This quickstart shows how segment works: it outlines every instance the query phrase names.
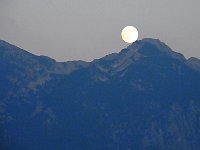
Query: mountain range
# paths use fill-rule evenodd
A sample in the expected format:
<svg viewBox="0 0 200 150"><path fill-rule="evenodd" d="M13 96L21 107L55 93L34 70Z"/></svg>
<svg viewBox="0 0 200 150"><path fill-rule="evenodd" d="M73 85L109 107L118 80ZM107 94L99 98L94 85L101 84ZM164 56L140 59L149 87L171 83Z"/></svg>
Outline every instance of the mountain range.
<svg viewBox="0 0 200 150"><path fill-rule="evenodd" d="M91 62L77 61L58 62L46 56L37 56L2 40L0 42L0 149L3 150L170 150L200 150L200 59L194 57L187 59L181 54L174 51L164 43L157 39L146 38L137 41L118 53L113 53L99 59L96 59Z"/></svg>

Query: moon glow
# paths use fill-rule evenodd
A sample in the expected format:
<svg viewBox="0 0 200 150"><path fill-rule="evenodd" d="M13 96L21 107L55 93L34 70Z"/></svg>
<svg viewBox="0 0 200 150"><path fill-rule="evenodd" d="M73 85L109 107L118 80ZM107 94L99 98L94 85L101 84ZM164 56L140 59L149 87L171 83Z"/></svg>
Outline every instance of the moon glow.
<svg viewBox="0 0 200 150"><path fill-rule="evenodd" d="M128 43L132 43L136 41L138 38L138 31L135 27L131 26L127 26L122 30L121 35L122 39L126 42Z"/></svg>

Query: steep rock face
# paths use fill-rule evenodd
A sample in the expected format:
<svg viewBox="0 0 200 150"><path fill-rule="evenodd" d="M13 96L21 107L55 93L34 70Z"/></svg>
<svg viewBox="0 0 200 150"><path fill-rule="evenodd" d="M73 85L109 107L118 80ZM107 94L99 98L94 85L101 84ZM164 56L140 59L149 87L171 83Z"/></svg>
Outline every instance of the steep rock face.
<svg viewBox="0 0 200 150"><path fill-rule="evenodd" d="M175 150L198 150L200 147L199 143L200 137L200 113L199 109L200 105L200 80L199 63L198 59L194 58L186 60L183 55L173 51L166 45L160 41L155 39L143 39L132 44L118 53L114 53L93 61L89 63L81 61L59 62L44 56L35 56L4 41L0 41L0 149L13 150L23 149L32 150L42 150L46 149L51 150L60 149L75 150L84 150L93 149L100 150L104 149L123 150L133 149L142 150L166 150L170 149Z"/></svg>

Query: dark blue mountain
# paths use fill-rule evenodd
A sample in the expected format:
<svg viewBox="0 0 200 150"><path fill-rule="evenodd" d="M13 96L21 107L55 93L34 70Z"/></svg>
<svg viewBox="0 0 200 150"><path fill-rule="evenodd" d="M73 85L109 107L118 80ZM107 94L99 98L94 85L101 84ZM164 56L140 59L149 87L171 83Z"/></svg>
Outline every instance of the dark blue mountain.
<svg viewBox="0 0 200 150"><path fill-rule="evenodd" d="M182 54L172 51L168 46L156 39L143 39L132 44L118 53L114 53L90 62L79 61L59 62L45 56L37 56L10 44L4 41L0 41L0 149L3 150L170 150L200 150L200 60L196 58L186 59Z"/></svg>

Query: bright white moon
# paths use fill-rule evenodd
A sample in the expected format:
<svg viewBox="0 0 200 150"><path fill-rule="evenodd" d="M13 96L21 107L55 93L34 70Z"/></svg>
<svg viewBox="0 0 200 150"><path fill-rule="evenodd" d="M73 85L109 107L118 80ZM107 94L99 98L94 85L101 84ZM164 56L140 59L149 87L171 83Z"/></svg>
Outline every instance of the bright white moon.
<svg viewBox="0 0 200 150"><path fill-rule="evenodd" d="M135 27L131 26L127 26L122 30L121 35L123 40L128 43L132 43L136 41L138 38L138 31Z"/></svg>

